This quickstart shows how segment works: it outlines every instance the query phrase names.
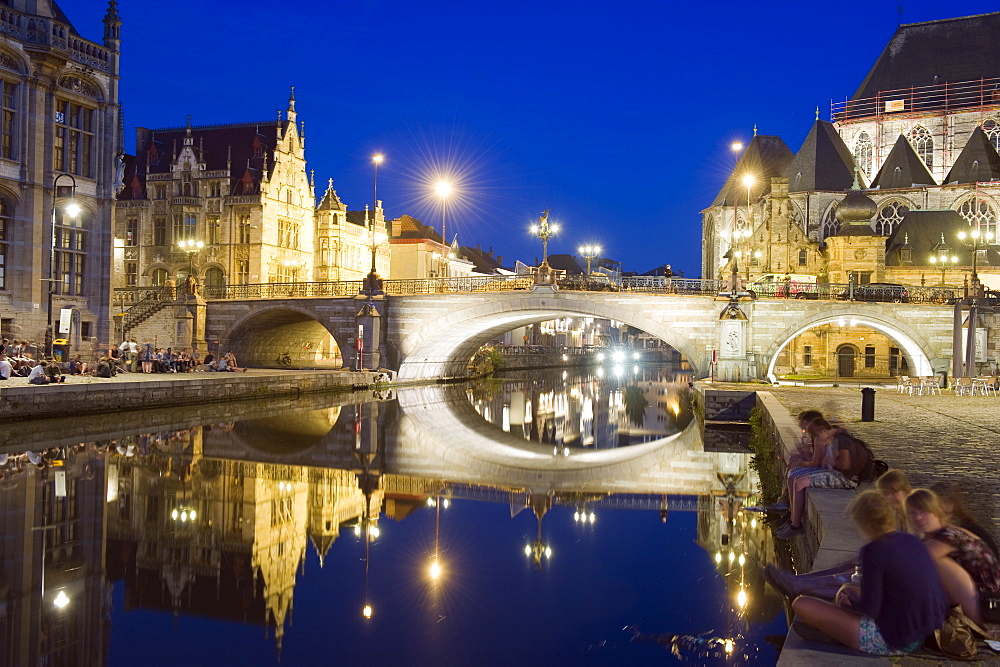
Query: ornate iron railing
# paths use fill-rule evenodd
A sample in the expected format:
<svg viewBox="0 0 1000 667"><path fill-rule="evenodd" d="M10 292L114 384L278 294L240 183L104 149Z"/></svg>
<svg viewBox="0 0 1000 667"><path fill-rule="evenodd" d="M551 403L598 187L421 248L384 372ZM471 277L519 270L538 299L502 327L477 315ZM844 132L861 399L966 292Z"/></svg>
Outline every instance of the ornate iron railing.
<svg viewBox="0 0 1000 667"><path fill-rule="evenodd" d="M885 284L858 285L823 283L751 283L743 293L755 299L804 299L868 301L947 305L965 298L964 289L957 287L928 287ZM672 295L715 296L728 293L727 280L648 277L567 276L556 283L560 291L640 293ZM344 297L355 297L366 288L364 281L273 283L200 287L200 293L207 300L227 300ZM527 290L534 284L532 276L477 276L383 281L383 290L388 296L480 292L503 292ZM131 312L141 304L141 311L157 309L150 304L172 300L183 291L183 287L177 287L174 295L169 287L115 289L114 303ZM1000 294L986 293L987 301L1000 300Z"/></svg>

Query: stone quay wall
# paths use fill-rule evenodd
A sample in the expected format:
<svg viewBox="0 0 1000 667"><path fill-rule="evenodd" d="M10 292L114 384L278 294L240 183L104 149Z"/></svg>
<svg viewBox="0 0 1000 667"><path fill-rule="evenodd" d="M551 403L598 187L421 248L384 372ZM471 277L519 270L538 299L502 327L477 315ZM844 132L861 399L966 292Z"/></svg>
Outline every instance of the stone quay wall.
<svg viewBox="0 0 1000 667"><path fill-rule="evenodd" d="M163 408L245 400L268 400L274 397L283 397L322 392L335 393L371 387L381 375L373 372L315 371L298 373L285 371L278 373L211 373L185 374L180 382L173 377L161 380L151 379L158 376L147 376L139 380L130 380L128 375L106 380L93 379L89 382L38 386L30 385L8 386L0 389L0 422L47 418L68 417L153 408Z"/></svg>

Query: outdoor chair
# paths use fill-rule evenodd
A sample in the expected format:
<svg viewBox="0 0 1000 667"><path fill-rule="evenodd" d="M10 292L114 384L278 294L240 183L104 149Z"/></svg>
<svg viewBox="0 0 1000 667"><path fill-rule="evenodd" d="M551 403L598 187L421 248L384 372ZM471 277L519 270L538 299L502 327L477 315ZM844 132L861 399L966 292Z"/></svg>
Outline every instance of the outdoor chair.
<svg viewBox="0 0 1000 667"><path fill-rule="evenodd" d="M956 395L974 395L974 388L972 378L968 377L964 377L956 379L954 386Z"/></svg>
<svg viewBox="0 0 1000 667"><path fill-rule="evenodd" d="M993 396L997 395L995 384L995 378L990 376L986 376L984 377L978 377L973 380L973 394L988 395L992 392Z"/></svg>
<svg viewBox="0 0 1000 667"><path fill-rule="evenodd" d="M905 392L909 394L913 394L913 384L909 376L901 375L898 382L897 386L897 390L900 394Z"/></svg>
<svg viewBox="0 0 1000 667"><path fill-rule="evenodd" d="M939 380L936 376L931 376L922 378L921 385L921 393L926 393L929 395L936 393L940 395L941 393L941 388Z"/></svg>

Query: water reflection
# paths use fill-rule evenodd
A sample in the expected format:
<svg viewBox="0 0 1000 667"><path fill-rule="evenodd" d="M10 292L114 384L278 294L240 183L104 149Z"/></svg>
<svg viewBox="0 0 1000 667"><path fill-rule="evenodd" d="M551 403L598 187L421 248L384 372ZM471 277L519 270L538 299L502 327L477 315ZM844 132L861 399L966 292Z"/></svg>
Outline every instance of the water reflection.
<svg viewBox="0 0 1000 667"><path fill-rule="evenodd" d="M176 428L149 430L141 425L159 415L122 416L112 431L93 430L86 444L34 447L31 455L11 447L0 479L0 635L3 664L137 662L155 646L167 663L179 638L206 647L225 644L227 661L260 661L265 650L291 664L319 660L332 641L345 648L341 659L352 664L406 660L405 646L445 662L519 659L529 663L595 653L600 660L647 659L621 629L642 617L645 633L699 636L709 627L732 644L728 656L773 661L773 653L761 652L760 634L783 621L754 573L771 548L763 528L741 510L756 486L744 453L705 453L690 424L673 423L672 438L603 453L613 458L503 459L511 440L526 441L485 423L469 402L470 387L437 387L416 389L396 402L349 395L329 406L312 396L296 406L206 406L196 415L175 415ZM517 392L533 397L526 386L494 393L492 406ZM635 380L645 396L670 402L642 384L653 378ZM211 620L202 634L186 619ZM591 381L582 376L566 385L581 389ZM38 423L35 432L58 431L57 425ZM594 391L591 404L614 402Z"/></svg>
<svg viewBox="0 0 1000 667"><path fill-rule="evenodd" d="M489 379L470 383L467 396L478 414L504 431L525 439L558 447L607 449L654 441L683 431L692 420L690 374L669 366L635 366L627 368L612 366L609 372L602 367L505 373L503 380Z"/></svg>

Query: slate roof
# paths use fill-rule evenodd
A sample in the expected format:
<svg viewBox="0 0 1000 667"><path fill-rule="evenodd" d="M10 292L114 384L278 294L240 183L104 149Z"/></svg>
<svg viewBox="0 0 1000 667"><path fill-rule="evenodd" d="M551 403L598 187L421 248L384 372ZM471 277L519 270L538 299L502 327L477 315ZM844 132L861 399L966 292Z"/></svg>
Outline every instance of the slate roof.
<svg viewBox="0 0 1000 667"><path fill-rule="evenodd" d="M943 183L950 184L956 183L967 184L1000 180L1000 156L987 136L980 127L976 127Z"/></svg>
<svg viewBox="0 0 1000 667"><path fill-rule="evenodd" d="M903 135L900 135L872 183L870 188L894 189L936 184L923 162Z"/></svg>
<svg viewBox="0 0 1000 667"><path fill-rule="evenodd" d="M900 266L899 250L906 242L912 250L912 263L916 266L930 266L929 258L933 255L943 235L951 255L958 256L958 266L972 266L972 249L956 237L960 231L970 231L970 225L956 210L909 210L886 241L886 266ZM977 263L981 266L1000 266L1000 256L992 246L987 246L985 262L981 255Z"/></svg>
<svg viewBox="0 0 1000 667"><path fill-rule="evenodd" d="M492 250L484 252L480 246L472 247L464 246L460 248L460 256L472 262L476 272L488 274L497 273L497 269L502 268L502 257L494 257Z"/></svg>
<svg viewBox="0 0 1000 667"><path fill-rule="evenodd" d="M345 216L347 222L363 227L368 227L370 223L370 214L368 210L356 210L354 211L346 211Z"/></svg>
<svg viewBox="0 0 1000 667"><path fill-rule="evenodd" d="M549 266L553 269L566 272L568 274L585 274L584 270L572 255L566 254L549 254L547 258Z"/></svg>
<svg viewBox="0 0 1000 667"><path fill-rule="evenodd" d="M746 203L747 189L742 182L743 175L750 173L756 177L757 182L751 193L758 197L770 192L770 178L778 176L783 176L795 156L780 137L769 135L756 135L747 147L733 171L714 200L712 206L732 206L738 202Z"/></svg>
<svg viewBox="0 0 1000 667"><path fill-rule="evenodd" d="M194 151L199 160L205 163L207 171L226 170L229 163L231 185L228 194L252 194L258 192L265 164L269 175L274 166L273 154L277 141L277 130L279 126L285 131L289 121L273 121L225 125L183 127L159 129L136 128L136 156L130 172L126 172L125 183L134 173L144 182L147 174L169 173L172 160L184 147L184 139L190 130Z"/></svg>
<svg viewBox="0 0 1000 667"><path fill-rule="evenodd" d="M321 200L317 208L320 210L334 210L341 211L346 209L346 207L340 199L333 185L333 179L331 178L328 183L328 187Z"/></svg>
<svg viewBox="0 0 1000 667"><path fill-rule="evenodd" d="M844 191L853 185L855 161L852 154L833 125L817 118L801 147L789 165L785 174L789 181L789 192L822 191Z"/></svg>
<svg viewBox="0 0 1000 667"><path fill-rule="evenodd" d="M409 215L405 214L396 220L392 222L392 229L399 228L399 233L393 235L393 238L404 239L427 239L441 244L441 236L435 231L433 227L426 225L417 219Z"/></svg>
<svg viewBox="0 0 1000 667"><path fill-rule="evenodd" d="M983 78L1000 77L1000 12L927 22L901 25L891 39L851 99L856 100L875 96L878 92L913 87L940 85ZM944 102L944 98L937 98L937 107ZM950 106L954 107L956 100L951 100Z"/></svg>

